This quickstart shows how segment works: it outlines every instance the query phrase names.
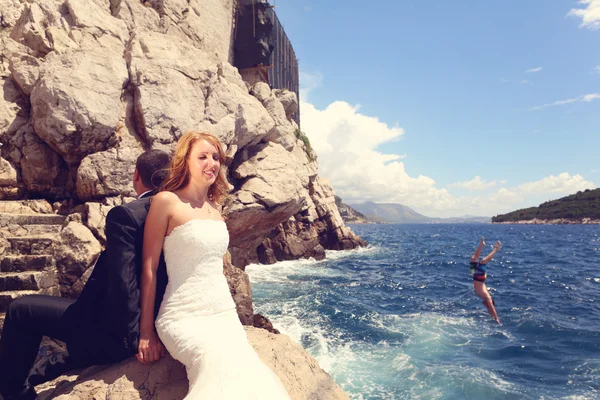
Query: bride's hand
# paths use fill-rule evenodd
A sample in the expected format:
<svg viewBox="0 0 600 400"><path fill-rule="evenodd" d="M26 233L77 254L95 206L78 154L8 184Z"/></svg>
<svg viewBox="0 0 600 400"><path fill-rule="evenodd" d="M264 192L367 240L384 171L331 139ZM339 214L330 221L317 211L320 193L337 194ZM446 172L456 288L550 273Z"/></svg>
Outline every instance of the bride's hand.
<svg viewBox="0 0 600 400"><path fill-rule="evenodd" d="M137 359L143 364L147 364L155 361L164 356L164 347L162 343L154 331L150 333L141 333L138 348L138 352L136 355Z"/></svg>

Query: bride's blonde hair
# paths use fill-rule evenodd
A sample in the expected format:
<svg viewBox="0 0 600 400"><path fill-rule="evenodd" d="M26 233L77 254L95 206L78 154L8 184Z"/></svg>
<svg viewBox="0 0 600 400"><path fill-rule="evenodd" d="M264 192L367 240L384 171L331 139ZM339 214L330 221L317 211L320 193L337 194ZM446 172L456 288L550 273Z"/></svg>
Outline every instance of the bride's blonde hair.
<svg viewBox="0 0 600 400"><path fill-rule="evenodd" d="M173 192L186 186L190 181L189 159L193 145L199 140L205 140L214 146L218 151L221 166L218 172L216 180L210 187L208 192L208 196L210 200L218 204L222 205L227 196L229 185L225 176L223 165L225 161L225 153L222 145L218 138L208 132L188 131L178 140L174 155L169 169L169 173L163 184L161 190Z"/></svg>

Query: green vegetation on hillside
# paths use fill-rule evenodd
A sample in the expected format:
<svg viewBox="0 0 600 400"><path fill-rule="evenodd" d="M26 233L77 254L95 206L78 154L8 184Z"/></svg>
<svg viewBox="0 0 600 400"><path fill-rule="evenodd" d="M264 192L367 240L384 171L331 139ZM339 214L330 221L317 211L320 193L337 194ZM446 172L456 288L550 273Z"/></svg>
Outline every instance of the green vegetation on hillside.
<svg viewBox="0 0 600 400"><path fill-rule="evenodd" d="M496 216L492 218L492 222L511 222L527 220L531 220L535 218L544 220L559 219L578 219L585 218L600 219L600 189L587 190L578 192L576 194L543 203L538 207L527 208Z"/></svg>
<svg viewBox="0 0 600 400"><path fill-rule="evenodd" d="M304 144L305 146L305 150L307 157L311 162L316 160L313 150L308 137L298 128L295 131L296 138L300 139Z"/></svg>

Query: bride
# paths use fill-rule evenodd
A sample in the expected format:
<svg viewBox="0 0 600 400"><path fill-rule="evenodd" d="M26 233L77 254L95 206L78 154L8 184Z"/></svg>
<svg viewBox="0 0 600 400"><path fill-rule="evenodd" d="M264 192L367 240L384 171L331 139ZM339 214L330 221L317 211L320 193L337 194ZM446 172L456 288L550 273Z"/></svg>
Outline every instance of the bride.
<svg viewBox="0 0 600 400"><path fill-rule="evenodd" d="M219 400L238 399L289 399L287 392L275 374L261 361L248 342L246 334L239 320L223 269L223 257L228 247L229 237L226 225L221 215L221 205L229 186L221 166L226 158L221 143L213 135L191 131L183 135L178 142L167 179L161 192L156 195L151 205L145 224L141 286L140 337L137 358L143 363L150 363L164 355L164 347L176 359L186 366L190 389L185 399ZM156 331L153 321L157 266L161 251L164 251L168 277L168 283L156 322Z"/></svg>

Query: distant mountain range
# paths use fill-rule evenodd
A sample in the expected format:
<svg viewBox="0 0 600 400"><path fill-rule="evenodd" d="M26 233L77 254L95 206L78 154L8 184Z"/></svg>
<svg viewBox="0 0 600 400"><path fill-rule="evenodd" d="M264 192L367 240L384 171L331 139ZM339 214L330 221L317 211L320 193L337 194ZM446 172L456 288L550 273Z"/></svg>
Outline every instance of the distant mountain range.
<svg viewBox="0 0 600 400"><path fill-rule="evenodd" d="M369 201L361 204L344 205L365 216L366 222L375 223L393 223L397 224L418 223L491 223L490 217L469 216L449 218L434 218L423 215L404 205L391 203L377 203ZM365 223L360 221L347 220L342 216L347 223Z"/></svg>

